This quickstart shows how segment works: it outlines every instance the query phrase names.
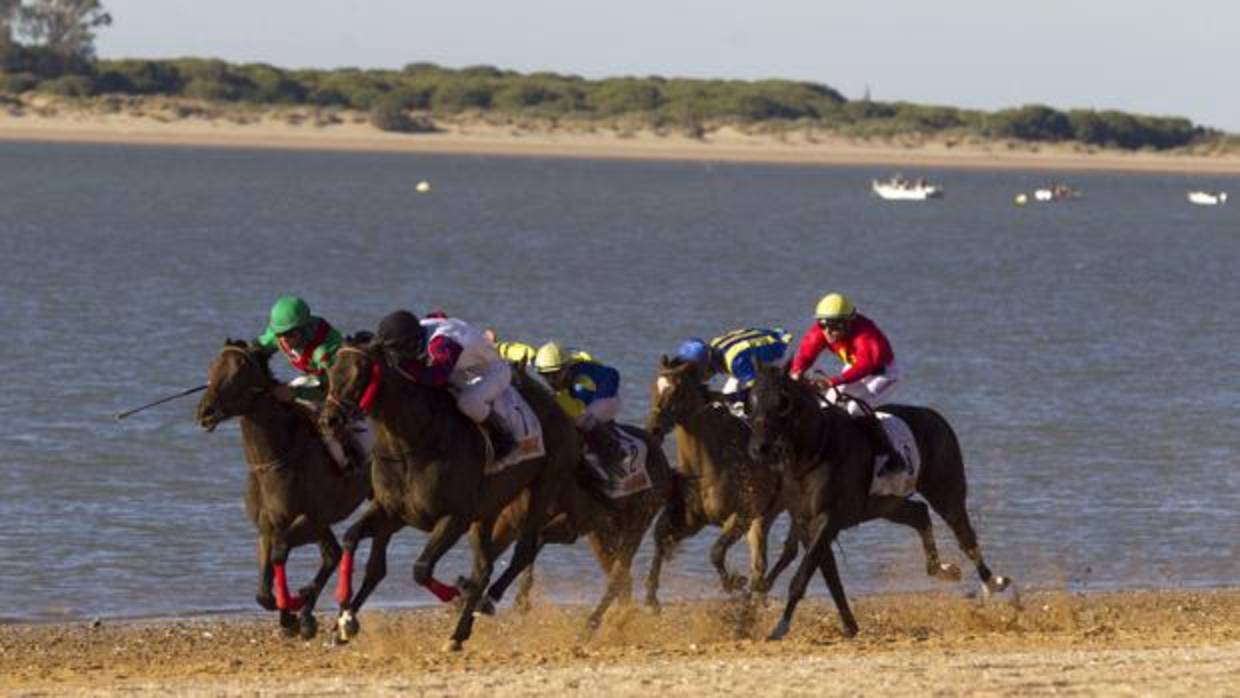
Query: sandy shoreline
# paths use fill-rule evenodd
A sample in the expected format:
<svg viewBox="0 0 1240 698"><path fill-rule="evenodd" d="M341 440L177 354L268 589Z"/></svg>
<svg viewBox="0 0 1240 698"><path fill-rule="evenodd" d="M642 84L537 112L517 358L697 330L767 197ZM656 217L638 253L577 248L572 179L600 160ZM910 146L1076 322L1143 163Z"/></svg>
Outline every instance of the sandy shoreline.
<svg viewBox="0 0 1240 698"><path fill-rule="evenodd" d="M439 650L452 622L445 610L363 612L363 632L350 646L332 647L323 636L309 642L281 638L267 616L66 624L13 624L0 626L0 695L271 695L314 694L507 696L561 694L651 695L1031 695L1055 693L1078 695L1234 695L1240 691L1240 590L1071 594L1055 592L1027 593L1022 610L942 594L883 595L855 600L862 634L851 641L840 636L834 611L821 599L803 605L791 636L780 644L760 640L778 613L778 604L749 613L741 603L701 602L671 606L658 618L633 607L612 612L597 637L583 644L577 635L586 610L540 605L526 617L509 610L478 622L475 636L464 652L448 655ZM326 624L334 614L326 610L319 618Z"/></svg>
<svg viewBox="0 0 1240 698"><path fill-rule="evenodd" d="M910 170L918 168L983 168L1076 171L1172 172L1208 175L1240 174L1240 154L1195 155L1084 149L1080 146L997 143L990 144L905 141L860 141L822 133L792 131L781 134L753 134L726 127L711 131L699 140L681 134L634 131L529 128L521 125L494 125L477 118L440 123L441 132L430 134L394 134L376 130L362 113L348 112L327 116L315 111L277 113L219 112L173 104L129 106L106 112L91 106L39 102L0 110L0 140L21 141L348 151L699 161L871 166Z"/></svg>

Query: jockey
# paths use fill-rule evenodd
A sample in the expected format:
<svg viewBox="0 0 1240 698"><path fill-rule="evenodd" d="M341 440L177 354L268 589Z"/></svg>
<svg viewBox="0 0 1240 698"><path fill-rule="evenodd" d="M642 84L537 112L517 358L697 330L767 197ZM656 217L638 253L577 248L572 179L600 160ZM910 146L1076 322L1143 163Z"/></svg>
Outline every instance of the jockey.
<svg viewBox="0 0 1240 698"><path fill-rule="evenodd" d="M524 368L534 363L537 352L533 346L521 342L511 341L500 341L496 332L493 328L487 328L483 331L488 341L494 346L501 357L506 361L520 368Z"/></svg>
<svg viewBox="0 0 1240 698"><path fill-rule="evenodd" d="M618 472L623 455L612 431L613 423L621 408L619 393L620 374L617 370L596 361L583 352L569 351L553 340L539 348L535 362L536 369L553 391L556 400L583 433L590 448L598 456L602 469L611 472Z"/></svg>
<svg viewBox="0 0 1240 698"><path fill-rule="evenodd" d="M724 373L727 377L720 396L725 403L745 403L748 390L756 377L759 363L766 364L776 363L782 359L791 340L791 335L780 329L763 329L750 328L733 330L713 339L708 343L698 338L692 338L682 343L676 357L700 367L702 380L705 384L717 373Z"/></svg>
<svg viewBox="0 0 1240 698"><path fill-rule="evenodd" d="M279 297L272 307L267 328L255 342L267 357L279 350L301 375L287 384L278 384L272 390L273 397L283 402L296 401L317 412L326 398L327 392L324 377L342 343L341 334L325 320L312 314L306 300L294 295ZM358 442L347 447L328 437L327 446L333 458L342 469L347 470L362 464L364 453L349 457L345 449L357 448L364 452L368 450L369 434L357 434Z"/></svg>
<svg viewBox="0 0 1240 698"><path fill-rule="evenodd" d="M450 386L454 389L457 405L461 412L487 429L492 441L495 461L502 461L516 448L517 443L500 415L492 409L492 404L510 384L511 370L480 330L456 318L429 317L420 321L412 312L398 311L388 315L381 321L375 338L389 355L392 364L413 381L430 386Z"/></svg>
<svg viewBox="0 0 1240 698"><path fill-rule="evenodd" d="M816 307L815 322L804 335L790 370L791 377L798 380L811 367L824 349L830 349L845 365L842 373L827 378L820 384L829 400L843 405L855 417L859 417L867 432L879 464L878 475L882 476L907 469L908 465L891 444L879 419L869 416L856 402L875 408L888 401L891 393L902 377L889 341L873 321L857 312L852 302L842 294L832 293L823 297Z"/></svg>
<svg viewBox="0 0 1240 698"><path fill-rule="evenodd" d="M321 405L326 396L326 389L321 381L342 343L341 334L323 319L312 315L308 303L298 296L288 295L278 299L272 307L267 328L255 342L268 356L278 350L284 355L292 366L304 376L286 385L278 385L272 392L279 399L286 402L296 399Z"/></svg>

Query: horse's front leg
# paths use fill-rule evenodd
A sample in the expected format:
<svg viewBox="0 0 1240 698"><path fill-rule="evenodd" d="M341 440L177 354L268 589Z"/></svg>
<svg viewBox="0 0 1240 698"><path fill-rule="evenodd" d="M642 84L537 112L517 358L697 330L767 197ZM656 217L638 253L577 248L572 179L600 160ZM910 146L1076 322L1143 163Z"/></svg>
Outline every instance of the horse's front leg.
<svg viewBox="0 0 1240 698"><path fill-rule="evenodd" d="M647 575L645 603L650 610L656 614L661 611L661 605L658 599L658 593L663 565L672 557L678 543L682 540L700 531L702 526L699 520L690 524L672 514L669 508L664 508L660 513L654 525L653 539L656 549Z"/></svg>
<svg viewBox="0 0 1240 698"><path fill-rule="evenodd" d="M271 560L272 540L270 533L260 531L256 545L257 551L258 585L256 596L256 601L259 606L269 611L277 611L276 599L273 593L273 569Z"/></svg>
<svg viewBox="0 0 1240 698"><path fill-rule="evenodd" d="M760 601L764 598L768 590L766 579L768 560L768 538L772 520L769 516L761 515L752 520L746 535L750 558L750 593Z"/></svg>
<svg viewBox="0 0 1240 698"><path fill-rule="evenodd" d="M296 538L303 534L303 529L309 525L308 519L302 514L296 518L290 526L282 528L278 527L272 532L271 551L270 556L273 574L273 583L276 607L280 613L280 624L286 635L292 636L298 633L300 623L297 614L303 608L305 601L300 595L294 596L290 594L286 570L287 561Z"/></svg>
<svg viewBox="0 0 1240 698"><path fill-rule="evenodd" d="M768 637L769 640L780 640L789 632L796 607L804 596L810 579L815 570L821 568L844 625L845 634L852 636L857 632L857 625L847 601L830 546L838 533L824 512L815 518L812 528L814 534L790 584L788 598L780 621Z"/></svg>
<svg viewBox="0 0 1240 698"><path fill-rule="evenodd" d="M719 536L711 548L709 557L719 576L725 593L729 593L743 589L749 580L728 571L726 563L726 557L728 550L742 537L744 526L739 515L735 513L728 517L723 526Z"/></svg>
<svg viewBox="0 0 1240 698"><path fill-rule="evenodd" d="M493 568L493 561L499 552L493 549L491 534L494 521L486 521L474 526L471 538L473 550L473 575L465 590L464 601L455 631L444 648L449 651L458 651L462 649L464 641L470 637L475 613L489 583Z"/></svg>
<svg viewBox="0 0 1240 698"><path fill-rule="evenodd" d="M403 523L391 517L375 503L371 503L361 518L346 531L343 542L344 552L340 565L336 597L341 610L337 622L339 642L347 642L361 630L356 615L366 600L386 574L386 552L391 536L402 527ZM352 586L352 572L355 553L360 540L371 537L372 541L361 588L354 594Z"/></svg>

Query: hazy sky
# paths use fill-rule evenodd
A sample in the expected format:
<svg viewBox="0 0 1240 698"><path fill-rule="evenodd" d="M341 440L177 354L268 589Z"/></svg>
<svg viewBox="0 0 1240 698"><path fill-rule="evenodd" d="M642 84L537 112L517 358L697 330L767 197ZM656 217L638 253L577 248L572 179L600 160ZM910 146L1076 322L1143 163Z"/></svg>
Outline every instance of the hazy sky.
<svg viewBox="0 0 1240 698"><path fill-rule="evenodd" d="M1235 0L1160 1L1142 0L885 0L881 2L814 0L441 0L102 0L116 21L100 33L98 46L101 57L207 56L299 67L397 67L413 61L429 61L452 67L482 64L523 71L547 70L590 77L657 74L668 77L791 78L826 83L850 98L862 97L867 85L875 99L993 108L1038 102L1058 107L1116 108L1146 113L1183 115L1207 125L1240 131L1240 3Z"/></svg>

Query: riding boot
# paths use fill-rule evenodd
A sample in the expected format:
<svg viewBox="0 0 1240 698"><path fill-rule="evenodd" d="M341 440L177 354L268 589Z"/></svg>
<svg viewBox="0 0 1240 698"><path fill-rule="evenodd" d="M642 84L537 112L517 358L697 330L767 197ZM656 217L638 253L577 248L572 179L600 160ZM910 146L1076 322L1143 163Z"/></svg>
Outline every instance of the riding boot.
<svg viewBox="0 0 1240 698"><path fill-rule="evenodd" d="M511 454L518 444L506 425L493 409L482 423L489 433L494 451L494 458L496 462L502 461Z"/></svg>
<svg viewBox="0 0 1240 698"><path fill-rule="evenodd" d="M620 466L625 454L619 445L613 432L613 425L609 423L598 423L585 433L585 438L588 446L598 459L600 467L606 472L615 477L621 477L624 473Z"/></svg>
<svg viewBox="0 0 1240 698"><path fill-rule="evenodd" d="M861 425L865 431L876 460L876 477L884 477L907 471L909 468L904 459L892 445L880 420L877 416L868 414L860 417Z"/></svg>

